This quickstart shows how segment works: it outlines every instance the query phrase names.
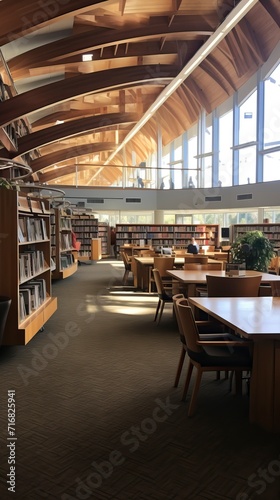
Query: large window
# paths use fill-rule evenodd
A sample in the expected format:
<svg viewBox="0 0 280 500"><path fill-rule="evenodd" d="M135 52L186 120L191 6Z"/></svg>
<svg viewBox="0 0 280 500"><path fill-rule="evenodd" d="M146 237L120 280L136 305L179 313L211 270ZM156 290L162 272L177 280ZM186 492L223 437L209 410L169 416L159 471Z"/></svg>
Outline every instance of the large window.
<svg viewBox="0 0 280 500"><path fill-rule="evenodd" d="M264 82L264 150L268 152L263 156L263 181L280 180L280 112L279 105L274 105L280 101L280 64L276 68ZM276 147L279 150L275 151Z"/></svg>
<svg viewBox="0 0 280 500"><path fill-rule="evenodd" d="M188 183L186 187L197 187L198 183L197 170L197 157L196 159L197 153L197 126L195 126L192 130L193 134L189 133L188 150Z"/></svg>
<svg viewBox="0 0 280 500"><path fill-rule="evenodd" d="M232 152L233 128L233 114L232 110L227 113L221 116L219 120L219 171L218 176L222 186L232 186Z"/></svg>
<svg viewBox="0 0 280 500"><path fill-rule="evenodd" d="M255 145L250 147L244 148L239 150L239 184L248 184L256 182L256 149Z"/></svg>
<svg viewBox="0 0 280 500"><path fill-rule="evenodd" d="M280 63L276 68L264 82L264 149L270 148L276 146L280 146L280 110L279 106L280 98Z"/></svg>
<svg viewBox="0 0 280 500"><path fill-rule="evenodd" d="M257 91L254 91L245 101L240 107L240 115L239 138L239 144L247 143L252 141L256 141L256 136L257 114Z"/></svg>

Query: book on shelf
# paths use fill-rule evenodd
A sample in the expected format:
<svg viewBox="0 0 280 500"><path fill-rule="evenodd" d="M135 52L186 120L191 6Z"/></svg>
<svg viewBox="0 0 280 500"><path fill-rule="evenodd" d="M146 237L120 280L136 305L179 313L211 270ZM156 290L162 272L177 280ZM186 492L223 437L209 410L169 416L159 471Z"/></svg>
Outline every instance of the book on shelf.
<svg viewBox="0 0 280 500"><path fill-rule="evenodd" d="M28 288L20 287L19 292L19 293L22 297L24 302L24 309L23 307L24 314L21 314L21 319L25 318L27 314L28 315L31 314L32 306L31 296L31 292L30 288Z"/></svg>
<svg viewBox="0 0 280 500"><path fill-rule="evenodd" d="M22 292L22 290L29 290L30 292L30 312L31 310L35 310L46 300L47 294L46 287L46 283L45 279L41 278L37 278L36 280L31 280L24 284L24 286L20 287L18 291Z"/></svg>
<svg viewBox="0 0 280 500"><path fill-rule="evenodd" d="M44 255L43 251L39 250L26 250L20 253L19 260L19 271L20 281L23 281L34 276L39 273L44 271L45 267L47 267L45 262Z"/></svg>

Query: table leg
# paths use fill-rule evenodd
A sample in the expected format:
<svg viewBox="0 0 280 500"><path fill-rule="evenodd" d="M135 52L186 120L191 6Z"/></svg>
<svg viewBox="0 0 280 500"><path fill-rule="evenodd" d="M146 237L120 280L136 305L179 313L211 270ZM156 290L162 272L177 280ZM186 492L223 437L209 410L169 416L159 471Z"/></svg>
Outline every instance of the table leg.
<svg viewBox="0 0 280 500"><path fill-rule="evenodd" d="M269 431L280 432L280 346L280 342L269 339L267 340L254 341L253 365L250 386L250 421L259 425Z"/></svg>

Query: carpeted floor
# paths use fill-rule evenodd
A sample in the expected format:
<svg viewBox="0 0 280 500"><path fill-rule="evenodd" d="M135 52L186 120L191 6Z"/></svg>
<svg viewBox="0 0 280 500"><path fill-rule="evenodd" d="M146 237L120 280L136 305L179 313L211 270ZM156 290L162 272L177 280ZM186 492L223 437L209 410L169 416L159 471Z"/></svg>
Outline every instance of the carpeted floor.
<svg viewBox="0 0 280 500"><path fill-rule="evenodd" d="M69 279L53 283L53 294L58 297L58 311L26 347L2 347L0 351L1 372L0 387L1 461L0 499L14 498L22 500L57 499L175 500L275 500L280 499L280 436L273 436L248 423L248 396L236 397L228 391L228 380L215 381L215 374L204 375L196 413L191 419L186 416L188 401L181 403L182 380L177 390L172 387L180 351L180 344L169 304L158 327L153 321L157 298L120 288L124 265L120 261L106 260L90 265L80 265L76 274ZM8 448L7 409L7 390L15 389L16 411L16 433L15 450ZM8 490L9 456L16 459L16 493Z"/></svg>

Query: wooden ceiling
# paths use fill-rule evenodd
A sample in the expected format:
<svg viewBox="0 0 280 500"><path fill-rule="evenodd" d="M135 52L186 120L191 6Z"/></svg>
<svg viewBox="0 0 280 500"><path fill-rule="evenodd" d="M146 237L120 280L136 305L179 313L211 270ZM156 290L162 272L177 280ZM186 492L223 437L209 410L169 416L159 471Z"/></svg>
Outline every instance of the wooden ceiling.
<svg viewBox="0 0 280 500"><path fill-rule="evenodd" d="M194 124L203 108L209 113L230 96L254 74L268 58L280 39L280 0L259 0L240 21L200 64L163 103L133 138L117 154L112 154L158 97L216 30L234 8L244 1L226 0L117 0L97 1L77 0L41 2L30 0L3 0L0 4L1 19L0 44L18 94L0 104L0 127L25 116L31 125L29 133L18 139L18 151L12 152L2 147L0 157L19 159L30 151L33 157L30 164L40 181L65 185L113 186L122 178L122 165L137 165L157 149L158 130L161 129L163 144L167 144ZM91 54L89 62L81 60L84 54Z"/></svg>

